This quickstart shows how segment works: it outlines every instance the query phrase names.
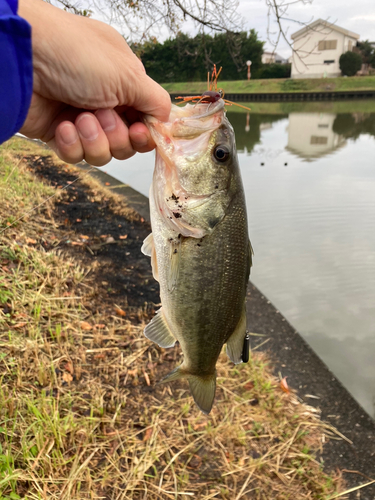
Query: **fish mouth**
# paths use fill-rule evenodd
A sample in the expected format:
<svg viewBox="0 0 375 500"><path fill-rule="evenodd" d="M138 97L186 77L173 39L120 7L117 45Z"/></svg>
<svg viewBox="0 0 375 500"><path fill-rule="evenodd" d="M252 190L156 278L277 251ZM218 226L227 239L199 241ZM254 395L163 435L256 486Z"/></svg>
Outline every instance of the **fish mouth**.
<svg viewBox="0 0 375 500"><path fill-rule="evenodd" d="M212 116L218 112L224 109L225 103L223 99L220 99L215 102L206 103L186 104L183 108L172 104L172 109L171 113L170 118L175 119L180 119L186 121L190 119L199 120L203 120ZM175 116L172 118L173 115L177 115Z"/></svg>
<svg viewBox="0 0 375 500"><path fill-rule="evenodd" d="M196 137L207 132L211 132L219 128L225 116L225 103L221 98L217 101L212 103L201 103L191 104L189 103L182 107L172 104L171 112L167 122L161 122L155 118L149 115L144 116L144 121L150 130L155 140L160 133L165 137L187 139Z"/></svg>

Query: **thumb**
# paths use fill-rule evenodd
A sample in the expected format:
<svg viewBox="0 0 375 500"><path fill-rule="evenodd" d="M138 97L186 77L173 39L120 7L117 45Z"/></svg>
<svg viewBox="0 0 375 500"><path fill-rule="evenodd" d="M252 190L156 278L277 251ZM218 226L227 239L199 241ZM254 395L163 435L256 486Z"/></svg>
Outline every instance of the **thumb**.
<svg viewBox="0 0 375 500"><path fill-rule="evenodd" d="M145 114L149 114L159 120L163 121L167 121L169 117L171 109L171 99L169 93L151 78L144 73L140 77L135 96L133 105L135 109Z"/></svg>

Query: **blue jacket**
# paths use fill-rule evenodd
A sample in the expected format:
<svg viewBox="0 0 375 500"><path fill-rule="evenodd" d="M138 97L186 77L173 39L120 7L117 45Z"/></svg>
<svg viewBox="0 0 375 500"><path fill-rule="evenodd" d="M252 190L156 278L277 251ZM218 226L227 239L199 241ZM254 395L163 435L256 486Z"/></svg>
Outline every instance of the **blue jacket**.
<svg viewBox="0 0 375 500"><path fill-rule="evenodd" d="M32 92L32 61L31 28L28 23L17 15L18 0L0 0L0 143L4 142L17 132L22 126L26 118L30 104Z"/></svg>

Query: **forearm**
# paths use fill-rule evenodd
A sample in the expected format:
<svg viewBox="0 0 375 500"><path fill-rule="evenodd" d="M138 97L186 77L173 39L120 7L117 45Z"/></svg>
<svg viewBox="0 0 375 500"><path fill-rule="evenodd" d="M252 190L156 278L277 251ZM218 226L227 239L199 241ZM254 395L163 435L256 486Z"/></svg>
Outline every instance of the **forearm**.
<svg viewBox="0 0 375 500"><path fill-rule="evenodd" d="M30 103L32 92L32 62L31 39L31 30L29 24L23 19L17 15L16 9L17 7L16 2L9 3L4 0L0 0L0 117L0 143L8 139L20 129L25 120Z"/></svg>

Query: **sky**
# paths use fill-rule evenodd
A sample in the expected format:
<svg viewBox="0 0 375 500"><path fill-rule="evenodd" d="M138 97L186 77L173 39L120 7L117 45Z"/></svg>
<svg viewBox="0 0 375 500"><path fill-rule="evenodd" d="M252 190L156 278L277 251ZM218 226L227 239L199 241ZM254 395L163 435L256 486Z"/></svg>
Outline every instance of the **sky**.
<svg viewBox="0 0 375 500"><path fill-rule="evenodd" d="M366 40L375 41L375 0L356 0L355 2L347 0L313 0L313 2L304 4L302 2L290 6L288 12L288 17L297 21L310 23L320 18L360 35L360 40ZM273 49L272 45L267 41L267 8L265 4L265 0L240 0L239 11L242 14L246 21L245 27L248 29L253 28L258 32L259 38L266 41L265 49ZM286 42L281 41L277 49L277 53L286 58L291 55L291 51ZM288 32L289 41L291 34L299 30L301 27L298 23L292 22L285 22L284 24ZM270 24L273 31L277 33L277 28L274 18Z"/></svg>
<svg viewBox="0 0 375 500"><path fill-rule="evenodd" d="M290 42L290 35L302 28L301 23L310 23L320 18L360 35L360 40L366 40L375 41L375 0L277 0L279 4L288 2L293 4L288 7L286 16L294 21L283 21L283 27ZM274 48L268 39L267 27L268 23L266 0L238 0L238 6L237 13L243 17L244 30L249 30L253 28L257 31L259 40L265 41L265 50L273 51ZM278 54L285 58L289 58L293 53L285 40L281 39L276 50ZM193 21L187 21L180 26L181 31L190 35L195 35L198 30ZM271 39L276 40L278 29L275 18L271 16L269 20L270 24ZM172 35L164 28L152 33L161 42ZM112 24L117 29L127 37L126 28ZM106 20L98 13L94 13L93 17L100 20Z"/></svg>
<svg viewBox="0 0 375 500"><path fill-rule="evenodd" d="M302 1L288 7L288 17L298 22L309 23L321 18L360 35L360 40L366 40L375 41L375 0L337 0L318 0ZM238 13L244 17L244 29L249 30L253 28L257 31L260 39L266 41L265 50L274 50L267 38L267 21L268 23L266 0L239 0ZM281 40L276 51L280 55L287 58L291 55L291 49L285 41ZM289 40L291 34L299 30L302 26L296 22L287 22L283 23ZM193 35L198 31L191 20L181 25L181 31ZM275 19L270 17L270 31L274 32L276 38L277 28ZM168 37L167 31L163 30L157 36L160 41Z"/></svg>

